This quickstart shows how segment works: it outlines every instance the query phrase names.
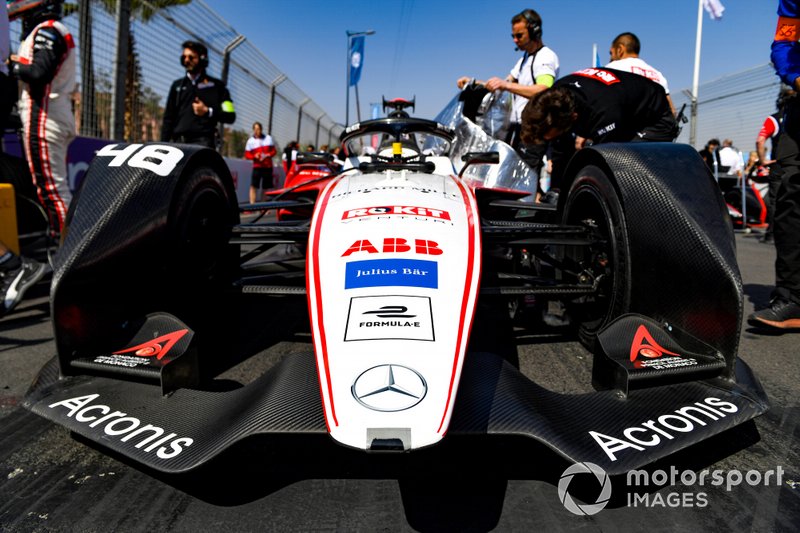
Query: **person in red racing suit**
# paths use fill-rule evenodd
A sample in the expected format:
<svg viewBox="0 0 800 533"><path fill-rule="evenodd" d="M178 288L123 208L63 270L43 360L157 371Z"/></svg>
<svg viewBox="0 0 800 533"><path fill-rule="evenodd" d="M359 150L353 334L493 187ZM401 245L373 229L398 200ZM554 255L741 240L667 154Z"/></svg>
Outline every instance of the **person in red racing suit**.
<svg viewBox="0 0 800 533"><path fill-rule="evenodd" d="M783 173L776 195L773 229L776 252L775 270L776 284L769 306L748 316L748 323L754 327L781 331L800 330L800 100L794 97L785 108L783 125L784 132L773 156L780 166ZM797 40L800 35L800 4L795 0L780 0L778 4L778 22L771 52L771 59L777 73L785 83L795 90L800 90L800 45Z"/></svg>
<svg viewBox="0 0 800 533"><path fill-rule="evenodd" d="M61 17L61 0L46 0L38 3L19 2L9 3L9 16L12 20L23 17L23 39L18 54L10 57L13 66L12 71L16 78L22 82L22 91L19 102L19 110L23 128L23 139L24 149L39 198L45 208L52 233L61 233L68 205L72 197L68 181L66 157L68 145L75 136L75 123L72 107L71 97L76 85L76 62L74 41L66 26L59 21Z"/></svg>

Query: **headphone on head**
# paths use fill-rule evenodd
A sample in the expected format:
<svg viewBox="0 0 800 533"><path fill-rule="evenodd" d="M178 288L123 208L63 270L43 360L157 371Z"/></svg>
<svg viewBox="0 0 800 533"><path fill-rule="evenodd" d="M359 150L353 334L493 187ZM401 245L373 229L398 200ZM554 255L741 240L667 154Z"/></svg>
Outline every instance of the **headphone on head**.
<svg viewBox="0 0 800 533"><path fill-rule="evenodd" d="M533 40L537 40L541 38L542 32L541 24L535 20L533 15L534 11L530 9L525 9L520 14L527 22L527 27L529 39Z"/></svg>
<svg viewBox="0 0 800 533"><path fill-rule="evenodd" d="M198 66L200 69L204 69L208 67L208 52L206 47L200 43L192 41L187 41L182 44L183 49L189 49L198 54L199 58ZM185 59L182 53L179 60L181 66L186 67Z"/></svg>

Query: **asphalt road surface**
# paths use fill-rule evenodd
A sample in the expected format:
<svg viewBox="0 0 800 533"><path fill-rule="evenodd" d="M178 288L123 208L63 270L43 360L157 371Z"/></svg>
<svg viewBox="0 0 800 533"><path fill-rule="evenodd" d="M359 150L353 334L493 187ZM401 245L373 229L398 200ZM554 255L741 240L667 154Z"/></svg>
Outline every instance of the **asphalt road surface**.
<svg viewBox="0 0 800 533"><path fill-rule="evenodd" d="M612 478L612 496L606 508L591 516L575 516L560 502L557 487L567 464L546 450L508 444L467 450L446 441L430 450L400 455L371 455L346 450L328 442L287 442L266 451L255 442L222 456L194 474L168 476L149 471L109 454L19 407L30 381L54 353L46 284L35 287L16 311L0 320L0 531L87 532L306 531L310 530L419 531L465 530L624 531L797 531L800 520L800 413L797 398L800 376L800 334L762 335L742 326L740 355L755 371L770 398L772 408L766 415L665 459L650 469L655 482L658 470L678 472L674 484L631 488L623 477ZM566 337L518 335L516 342L520 366L552 390L579 392L589 380L591 357L580 345ZM746 297L745 313L767 302L773 278L774 249L749 235L738 234L737 244ZM242 381L275 358L308 346L308 336L300 331L271 339L269 348L253 362L234 368L227 377ZM305 320L303 305L276 308L269 319L273 331L288 332ZM568 489L579 504L596 502L601 483L588 474L578 474ZM731 486L720 485L692 483L690 471L698 473L717 470ZM763 479L768 471L774 472L766 486ZM744 476L737 486L737 471Z"/></svg>

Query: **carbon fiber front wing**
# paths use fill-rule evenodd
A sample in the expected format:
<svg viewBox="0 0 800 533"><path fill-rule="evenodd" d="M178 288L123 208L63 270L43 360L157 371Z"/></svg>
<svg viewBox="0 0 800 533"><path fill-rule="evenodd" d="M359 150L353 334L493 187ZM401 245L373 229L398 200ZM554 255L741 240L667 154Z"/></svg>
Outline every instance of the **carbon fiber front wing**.
<svg viewBox="0 0 800 533"><path fill-rule="evenodd" d="M569 461L595 463L613 475L643 466L764 413L769 408L765 393L747 365L740 360L736 364L736 382L720 378L664 385L630 392L627 397L613 390L576 395L557 394L539 386L495 354L468 352L448 435L469 436L524 436L541 442ZM59 377L55 361L45 367L26 398L25 407L101 445L156 470L169 473L187 472L205 463L239 441L255 435L325 435L326 431L313 352L288 356L260 378L246 386L229 392L210 392L183 388L165 396L157 385L90 376Z"/></svg>

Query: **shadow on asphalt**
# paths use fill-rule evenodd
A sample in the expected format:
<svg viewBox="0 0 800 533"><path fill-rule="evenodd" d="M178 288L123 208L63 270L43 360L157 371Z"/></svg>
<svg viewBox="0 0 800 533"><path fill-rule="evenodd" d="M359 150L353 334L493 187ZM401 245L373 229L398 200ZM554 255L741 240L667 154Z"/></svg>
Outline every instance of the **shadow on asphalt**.
<svg viewBox="0 0 800 533"><path fill-rule="evenodd" d="M743 284L743 290L746 297L754 307L756 309L766 307L769 302L772 290L775 287L771 285L755 284Z"/></svg>
<svg viewBox="0 0 800 533"><path fill-rule="evenodd" d="M174 475L153 471L73 434L78 441L198 499L216 506L234 507L257 501L300 481L348 479L382 480L394 478L398 483L406 518L410 526L419 531L490 530L496 527L501 516L510 480L540 480L556 488L565 469L572 464L537 442L523 437L486 439L477 437L451 436L437 446L410 453L367 453L338 446L327 436L252 437L232 447L213 460L189 473ZM649 473L659 470L700 471L758 442L760 437L753 420L740 425L642 469ZM577 474L575 483L570 484L570 495L582 502L595 502L601 486L591 474ZM612 508L626 507L628 490L614 490L608 506ZM625 476L613 476L612 486L630 488ZM656 493L663 486L634 487L637 493Z"/></svg>

